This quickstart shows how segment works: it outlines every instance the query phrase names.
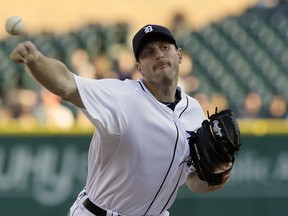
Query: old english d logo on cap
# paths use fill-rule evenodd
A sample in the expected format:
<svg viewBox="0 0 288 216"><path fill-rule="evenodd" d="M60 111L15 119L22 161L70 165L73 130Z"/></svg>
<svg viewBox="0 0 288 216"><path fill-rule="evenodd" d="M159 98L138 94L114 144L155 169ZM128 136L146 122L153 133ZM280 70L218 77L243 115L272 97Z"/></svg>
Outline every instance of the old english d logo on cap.
<svg viewBox="0 0 288 216"><path fill-rule="evenodd" d="M145 33L148 33L153 31L153 27L150 25L148 26L147 26L143 28Z"/></svg>

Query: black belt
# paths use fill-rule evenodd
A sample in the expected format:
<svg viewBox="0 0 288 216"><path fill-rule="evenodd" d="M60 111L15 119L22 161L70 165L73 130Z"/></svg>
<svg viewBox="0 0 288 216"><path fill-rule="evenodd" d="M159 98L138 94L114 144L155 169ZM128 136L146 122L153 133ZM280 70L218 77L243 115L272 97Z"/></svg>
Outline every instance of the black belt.
<svg viewBox="0 0 288 216"><path fill-rule="evenodd" d="M107 215L107 211L99 207L92 202L87 198L83 203L84 207L89 211L95 215L98 216L105 216ZM117 215L120 216L122 215Z"/></svg>

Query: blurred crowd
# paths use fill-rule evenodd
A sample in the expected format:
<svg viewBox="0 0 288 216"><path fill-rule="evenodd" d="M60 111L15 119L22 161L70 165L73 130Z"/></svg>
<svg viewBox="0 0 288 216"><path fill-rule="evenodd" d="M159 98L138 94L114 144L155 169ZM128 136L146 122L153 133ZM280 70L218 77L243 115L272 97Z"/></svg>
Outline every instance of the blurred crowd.
<svg viewBox="0 0 288 216"><path fill-rule="evenodd" d="M4 125L11 121L17 121L18 124L24 127L31 127L39 125L63 128L68 129L77 123L83 127L90 125L83 113L70 104L63 101L57 96L49 92L38 84L30 75L26 68L14 64L8 60L9 54L15 45L21 40L27 39L33 41L44 54L60 60L64 62L72 72L82 76L95 79L114 78L122 80L127 79L138 79L141 75L136 71L134 55L131 50L131 29L128 23L116 23L107 27L98 23L85 26L76 33L72 32L66 35L59 36L49 32L45 32L39 35L29 36L25 36L21 38L10 37L2 41L0 45L3 50L0 53L2 60L0 71L0 125ZM186 51L187 47L182 43L191 31L181 13L177 13L173 18L169 27L173 31L183 50L183 62L180 67L179 85L189 94L197 99L205 112L213 113L217 106L219 111L231 106L230 102L223 92L203 92L199 91L199 87L203 81L193 72L193 57ZM287 118L287 101L284 96L277 94L274 95L268 105L264 106L261 96L256 92L248 92L241 103L241 107L235 110L237 118L275 118L282 119ZM97 28L97 34L94 32Z"/></svg>

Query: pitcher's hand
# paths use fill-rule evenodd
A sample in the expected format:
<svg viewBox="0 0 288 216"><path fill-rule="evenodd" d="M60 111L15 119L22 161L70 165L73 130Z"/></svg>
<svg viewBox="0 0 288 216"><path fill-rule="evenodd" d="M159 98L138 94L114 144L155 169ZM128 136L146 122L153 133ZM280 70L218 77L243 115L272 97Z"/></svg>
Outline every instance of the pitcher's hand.
<svg viewBox="0 0 288 216"><path fill-rule="evenodd" d="M18 44L12 52L10 56L10 57L15 63L19 63L28 64L36 62L42 54L41 54L33 43L29 41L28 41Z"/></svg>

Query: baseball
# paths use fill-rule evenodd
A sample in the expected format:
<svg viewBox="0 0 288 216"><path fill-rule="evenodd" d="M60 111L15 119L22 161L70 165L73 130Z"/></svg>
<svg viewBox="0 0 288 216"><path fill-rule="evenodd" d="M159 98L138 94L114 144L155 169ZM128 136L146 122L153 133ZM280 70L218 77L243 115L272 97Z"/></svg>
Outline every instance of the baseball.
<svg viewBox="0 0 288 216"><path fill-rule="evenodd" d="M17 16L9 16L11 17L7 18L5 25L6 31L8 33L11 35L19 35L23 32L24 28L24 23L21 17Z"/></svg>

